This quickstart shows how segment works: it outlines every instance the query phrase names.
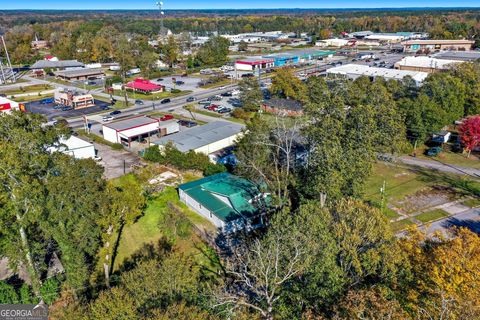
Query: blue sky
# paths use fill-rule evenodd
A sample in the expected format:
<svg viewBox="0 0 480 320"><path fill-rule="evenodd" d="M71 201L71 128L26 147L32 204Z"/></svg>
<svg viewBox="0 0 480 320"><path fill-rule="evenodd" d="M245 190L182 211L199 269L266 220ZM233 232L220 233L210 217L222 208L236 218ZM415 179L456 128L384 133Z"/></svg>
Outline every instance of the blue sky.
<svg viewBox="0 0 480 320"><path fill-rule="evenodd" d="M242 1L208 0L198 1L200 0L164 0L166 9L193 9L216 8L224 8L229 9L236 8L240 9L249 8L358 8L413 7L480 7L480 0L474 0L456 1L452 0L386 0L382 1L364 0L351 0L339 1L299 0L295 1L279 0L246 0ZM0 10L3 9L154 9L156 0L50 0L19 0L15 1L7 0L0 0Z"/></svg>

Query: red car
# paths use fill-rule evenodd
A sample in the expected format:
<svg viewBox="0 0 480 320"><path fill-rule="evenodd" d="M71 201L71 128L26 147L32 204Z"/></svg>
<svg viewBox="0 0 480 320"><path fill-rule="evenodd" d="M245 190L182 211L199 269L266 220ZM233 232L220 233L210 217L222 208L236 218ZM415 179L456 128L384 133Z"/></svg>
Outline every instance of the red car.
<svg viewBox="0 0 480 320"><path fill-rule="evenodd" d="M210 105L207 109L211 111L215 111L220 107L217 105L211 104L213 105Z"/></svg>
<svg viewBox="0 0 480 320"><path fill-rule="evenodd" d="M172 115L167 114L160 118L160 121L166 121L174 119L174 116Z"/></svg>

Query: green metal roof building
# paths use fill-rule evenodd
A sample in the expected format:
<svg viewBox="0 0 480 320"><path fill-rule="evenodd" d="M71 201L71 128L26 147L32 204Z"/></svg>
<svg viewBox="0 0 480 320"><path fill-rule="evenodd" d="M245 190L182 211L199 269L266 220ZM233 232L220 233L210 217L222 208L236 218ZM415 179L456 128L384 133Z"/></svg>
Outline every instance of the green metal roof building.
<svg viewBox="0 0 480 320"><path fill-rule="evenodd" d="M262 208L269 202L269 196L261 193L255 185L248 180L226 173L221 173L198 180L183 184L178 187L180 200L192 209L207 219L224 232L229 233L245 229L252 229L261 225L261 216L263 212Z"/></svg>

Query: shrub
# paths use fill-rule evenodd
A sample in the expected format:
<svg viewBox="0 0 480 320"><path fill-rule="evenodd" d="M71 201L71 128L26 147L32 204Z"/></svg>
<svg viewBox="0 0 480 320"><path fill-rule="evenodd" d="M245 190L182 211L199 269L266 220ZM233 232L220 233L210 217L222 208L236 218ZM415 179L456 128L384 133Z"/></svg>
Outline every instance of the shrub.
<svg viewBox="0 0 480 320"><path fill-rule="evenodd" d="M5 304L18 303L18 296L13 286L10 285L3 281L0 281L0 303Z"/></svg>
<svg viewBox="0 0 480 320"><path fill-rule="evenodd" d="M115 143L111 145L111 148L115 150L121 150L123 149L123 145L119 143Z"/></svg>
<svg viewBox="0 0 480 320"><path fill-rule="evenodd" d="M170 92L174 94L179 93L181 93L181 90L179 89L171 89L171 91Z"/></svg>
<svg viewBox="0 0 480 320"><path fill-rule="evenodd" d="M174 144L168 143L163 150L159 150L159 146L153 146L146 149L143 156L145 160L151 161L165 165L171 165L181 170L195 170L202 171L205 176L214 174L226 171L226 169L223 165L211 163L209 157L206 155L192 151L184 153L175 148Z"/></svg>
<svg viewBox="0 0 480 320"><path fill-rule="evenodd" d="M44 282L40 289L40 292L43 299L46 304L51 304L57 299L59 292L60 281L55 278L50 278Z"/></svg>

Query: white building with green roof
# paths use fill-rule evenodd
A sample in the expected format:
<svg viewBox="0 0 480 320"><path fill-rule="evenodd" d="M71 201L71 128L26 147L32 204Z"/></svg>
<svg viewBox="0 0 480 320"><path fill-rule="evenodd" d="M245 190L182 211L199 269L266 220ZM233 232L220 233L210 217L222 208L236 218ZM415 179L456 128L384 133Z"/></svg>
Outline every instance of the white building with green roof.
<svg viewBox="0 0 480 320"><path fill-rule="evenodd" d="M179 186L179 194L180 200L193 210L213 223L217 228L226 233L231 233L242 230L251 230L263 225L262 217L268 204L270 203L270 198L268 194L263 193L251 182L245 179L226 173L221 173L198 180L183 184Z"/></svg>

